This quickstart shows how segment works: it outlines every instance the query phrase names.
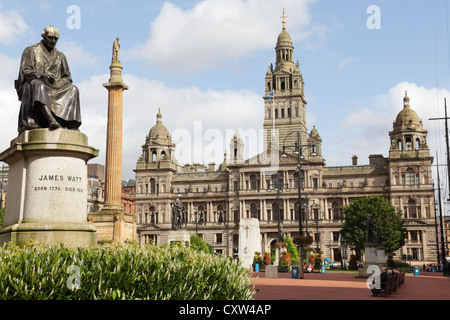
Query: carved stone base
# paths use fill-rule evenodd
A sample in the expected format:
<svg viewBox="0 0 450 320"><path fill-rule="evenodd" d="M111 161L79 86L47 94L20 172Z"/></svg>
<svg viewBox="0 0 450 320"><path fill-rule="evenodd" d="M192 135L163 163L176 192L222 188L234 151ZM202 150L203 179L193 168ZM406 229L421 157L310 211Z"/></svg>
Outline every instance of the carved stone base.
<svg viewBox="0 0 450 320"><path fill-rule="evenodd" d="M84 134L77 131L62 129L53 130L45 129L36 129L24 132L11 142L11 146L0 155L0 161L6 162L9 166L8 192L6 198L5 215L3 227L0 231L0 243L11 241L21 246L31 239L47 244L56 245L62 244L72 247L96 245L96 229L87 223L87 160L98 156L98 150L87 145L87 138Z"/></svg>
<svg viewBox="0 0 450 320"><path fill-rule="evenodd" d="M188 231L183 229L179 230L172 230L168 232L168 242L169 244L181 242L182 243L186 243L184 244L189 245L190 243L190 235Z"/></svg>

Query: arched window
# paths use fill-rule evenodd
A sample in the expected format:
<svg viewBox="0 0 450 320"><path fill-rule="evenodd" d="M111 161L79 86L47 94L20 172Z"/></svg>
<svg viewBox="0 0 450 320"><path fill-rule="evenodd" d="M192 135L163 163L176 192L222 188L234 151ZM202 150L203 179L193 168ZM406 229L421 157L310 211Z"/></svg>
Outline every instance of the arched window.
<svg viewBox="0 0 450 320"><path fill-rule="evenodd" d="M197 209L197 222L200 223L206 223L206 213L204 211L204 207L201 205L199 205Z"/></svg>
<svg viewBox="0 0 450 320"><path fill-rule="evenodd" d="M275 109L275 119L278 119L278 109Z"/></svg>
<svg viewBox="0 0 450 320"><path fill-rule="evenodd" d="M152 154L152 162L156 162L157 160L157 155L156 151L153 151Z"/></svg>
<svg viewBox="0 0 450 320"><path fill-rule="evenodd" d="M407 137L409 138L406 138L405 143L406 144L405 149L408 150L412 150L413 148L411 138Z"/></svg>

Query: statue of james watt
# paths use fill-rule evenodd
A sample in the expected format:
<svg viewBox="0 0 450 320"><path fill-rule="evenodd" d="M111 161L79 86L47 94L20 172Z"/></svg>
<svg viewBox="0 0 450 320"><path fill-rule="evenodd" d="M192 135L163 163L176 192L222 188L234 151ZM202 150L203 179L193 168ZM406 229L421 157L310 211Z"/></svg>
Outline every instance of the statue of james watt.
<svg viewBox="0 0 450 320"><path fill-rule="evenodd" d="M57 28L52 26L47 26L41 34L43 39L37 44L27 47L22 54L18 79L14 82L18 97L21 102L18 124L18 129L19 133L28 130L39 128L48 128L52 130L63 128L74 130L78 130L81 124L81 120L79 96L79 92L77 87L73 85L70 70L65 55L56 49L56 44L59 38L59 32Z"/></svg>

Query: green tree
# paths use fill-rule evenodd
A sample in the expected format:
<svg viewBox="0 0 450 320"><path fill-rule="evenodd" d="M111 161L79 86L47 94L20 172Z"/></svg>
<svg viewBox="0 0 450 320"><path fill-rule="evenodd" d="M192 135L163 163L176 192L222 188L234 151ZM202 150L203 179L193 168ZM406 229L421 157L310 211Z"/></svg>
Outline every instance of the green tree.
<svg viewBox="0 0 450 320"><path fill-rule="evenodd" d="M298 264L300 259L299 260L299 255L297 247L293 244L292 240L288 234L287 233L284 239L284 242L286 245L287 252L291 255L291 260L294 265Z"/></svg>
<svg viewBox="0 0 450 320"><path fill-rule="evenodd" d="M358 251L364 249L364 245L367 240L367 220L370 213L373 221L375 239L378 239L377 230L378 223L381 229L381 240L387 252L393 252L401 247L404 243L406 236L406 232L403 226L402 215L401 211L397 211L383 196L376 195L374 196L365 196L355 201L348 206L344 207L343 216L343 224L341 230L341 234L347 241L351 245Z"/></svg>
<svg viewBox="0 0 450 320"><path fill-rule="evenodd" d="M190 237L190 244L192 248L198 252L212 253L212 248L200 237L196 234L192 234Z"/></svg>

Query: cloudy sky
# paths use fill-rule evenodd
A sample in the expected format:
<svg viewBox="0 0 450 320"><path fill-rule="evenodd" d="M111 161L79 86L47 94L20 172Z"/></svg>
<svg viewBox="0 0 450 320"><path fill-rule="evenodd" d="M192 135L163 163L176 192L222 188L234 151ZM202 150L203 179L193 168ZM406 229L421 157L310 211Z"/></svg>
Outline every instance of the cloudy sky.
<svg viewBox="0 0 450 320"><path fill-rule="evenodd" d="M74 82L80 89L83 124L80 130L88 135L90 145L100 149L100 156L91 162L104 163L106 138L107 92L102 83L108 82L113 40L120 36L121 49L119 58L124 68L123 79L130 89L124 93L124 114L123 179L134 178L134 168L146 136L156 120L157 111L161 110L163 123L170 131L177 145L177 158L181 164L197 162L219 164L235 130L259 133L263 123L264 78L269 64L275 62L275 43L282 26L281 17L285 8L287 29L294 42L294 61L299 61L305 82L308 129L315 125L323 139L322 149L328 166L350 165L352 155L358 155L360 164L367 164L369 154L382 154L388 157L389 139L388 133L396 116L402 110L404 93L408 91L412 108L418 113L429 132L428 143L432 153L445 157L443 121L428 120L444 116L444 98L449 97L450 53L448 18L449 8L446 0L226 0L122 1L118 0L68 1L0 0L0 88L1 124L0 149L6 149L17 134L16 127L19 103L12 83L17 76L20 58L24 48L40 41L44 26L53 25L59 28L60 38L57 47L67 55ZM253 139L246 144L248 157L260 151L261 141Z"/></svg>

